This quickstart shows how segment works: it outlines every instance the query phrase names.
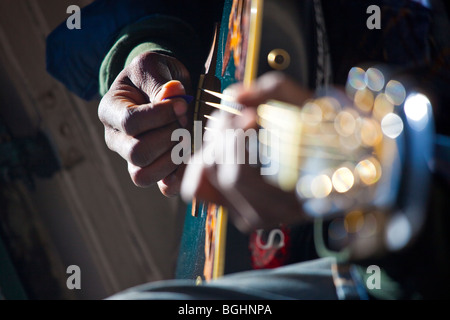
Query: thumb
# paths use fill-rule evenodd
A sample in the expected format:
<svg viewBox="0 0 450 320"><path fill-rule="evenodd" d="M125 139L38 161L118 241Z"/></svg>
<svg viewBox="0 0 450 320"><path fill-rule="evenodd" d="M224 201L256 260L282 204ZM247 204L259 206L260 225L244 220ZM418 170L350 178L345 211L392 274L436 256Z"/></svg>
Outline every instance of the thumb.
<svg viewBox="0 0 450 320"><path fill-rule="evenodd" d="M182 96L186 94L185 88L181 82L177 80L172 80L167 82L161 86L159 91L155 97L153 102L161 102L162 100L178 96Z"/></svg>

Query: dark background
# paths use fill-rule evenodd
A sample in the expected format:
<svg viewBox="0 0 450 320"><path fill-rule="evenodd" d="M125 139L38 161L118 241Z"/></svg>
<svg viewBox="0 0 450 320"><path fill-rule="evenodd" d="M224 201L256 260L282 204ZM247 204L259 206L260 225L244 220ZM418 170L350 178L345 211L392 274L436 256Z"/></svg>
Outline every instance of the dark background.
<svg viewBox="0 0 450 320"><path fill-rule="evenodd" d="M103 298L137 284L172 277L174 266L180 218L177 199L165 199L156 188L142 189L135 187L129 178L125 161L106 148L103 138L103 127L97 117L97 101L86 102L74 96L45 71L45 38L52 30L70 16L66 11L69 5L86 6L91 0L20 0L1 0L0 5L0 298L13 299L94 299ZM67 290L66 281L69 276L66 272L69 265L78 265L81 270L81 290Z"/></svg>

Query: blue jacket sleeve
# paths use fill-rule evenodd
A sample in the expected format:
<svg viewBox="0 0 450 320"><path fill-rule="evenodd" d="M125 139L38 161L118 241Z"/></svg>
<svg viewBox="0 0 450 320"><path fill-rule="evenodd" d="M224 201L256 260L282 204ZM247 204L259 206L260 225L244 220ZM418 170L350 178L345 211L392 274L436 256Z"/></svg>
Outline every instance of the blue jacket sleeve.
<svg viewBox="0 0 450 320"><path fill-rule="evenodd" d="M162 0L98 0L81 9L81 29L69 30L66 26L66 22L61 23L47 38L46 49L46 55L47 71L55 78L61 82L70 90L82 98L88 100L98 96L99 87L98 77L101 64L108 51L123 28L147 16L154 14L160 14L169 15L181 19L190 25L198 33L202 45L206 45L209 40L207 35L211 32L213 23L220 14L223 1L217 0L206 1L194 0L190 1ZM199 52L205 49L201 47Z"/></svg>

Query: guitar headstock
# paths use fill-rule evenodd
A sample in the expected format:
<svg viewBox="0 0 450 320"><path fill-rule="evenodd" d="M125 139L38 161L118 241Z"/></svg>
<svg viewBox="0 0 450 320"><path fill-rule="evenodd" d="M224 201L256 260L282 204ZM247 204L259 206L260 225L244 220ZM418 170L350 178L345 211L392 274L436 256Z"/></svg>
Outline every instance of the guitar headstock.
<svg viewBox="0 0 450 320"><path fill-rule="evenodd" d="M429 166L432 155L433 133L430 102L424 95L417 93L408 94L403 84L395 80L387 80L379 68L351 68L345 92L329 90L327 94L307 102L301 107L277 101L269 101L258 108L259 124L265 129L260 137L261 149L270 161L270 166L278 169L275 174L266 176L268 180L285 190L295 190L305 213L318 221L326 221L315 229L321 235L326 228L325 240L319 240L334 250L344 250L346 257L363 258L388 250L398 250L408 245L420 230L424 219L429 179ZM323 244L322 249L330 253Z"/></svg>

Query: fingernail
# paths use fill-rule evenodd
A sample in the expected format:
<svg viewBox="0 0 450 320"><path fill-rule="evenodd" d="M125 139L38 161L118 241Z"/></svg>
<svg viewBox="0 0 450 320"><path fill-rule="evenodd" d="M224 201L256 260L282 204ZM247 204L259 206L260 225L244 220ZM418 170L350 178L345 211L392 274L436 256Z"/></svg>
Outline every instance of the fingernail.
<svg viewBox="0 0 450 320"><path fill-rule="evenodd" d="M173 108L175 114L179 117L185 114L187 110L187 104L183 102L179 101L177 102L175 102Z"/></svg>
<svg viewBox="0 0 450 320"><path fill-rule="evenodd" d="M186 127L188 123L188 119L186 115L183 116L179 118L178 119L179 122L181 126L185 128Z"/></svg>

